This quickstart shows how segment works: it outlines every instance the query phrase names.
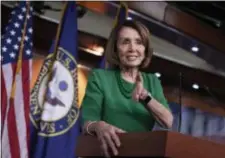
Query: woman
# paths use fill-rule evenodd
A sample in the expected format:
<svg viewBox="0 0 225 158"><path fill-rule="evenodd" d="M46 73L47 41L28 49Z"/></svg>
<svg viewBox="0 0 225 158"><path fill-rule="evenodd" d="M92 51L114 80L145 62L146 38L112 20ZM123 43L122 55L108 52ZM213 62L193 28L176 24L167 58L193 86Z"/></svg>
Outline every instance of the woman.
<svg viewBox="0 0 225 158"><path fill-rule="evenodd" d="M109 65L113 69L107 70L97 69L92 71L89 77L85 95L82 105L83 125L83 129L84 133L97 136L101 143L101 147L106 157L110 156L109 151L111 150L115 156L119 153L117 149L121 144L117 133L132 132L151 131L156 121L161 125L167 128L171 128L173 117L169 109L159 80L155 75L142 72L140 70L147 67L150 63L153 52L150 45L150 34L147 28L139 22L127 20L120 26L113 30L109 39L106 49L106 59Z"/></svg>

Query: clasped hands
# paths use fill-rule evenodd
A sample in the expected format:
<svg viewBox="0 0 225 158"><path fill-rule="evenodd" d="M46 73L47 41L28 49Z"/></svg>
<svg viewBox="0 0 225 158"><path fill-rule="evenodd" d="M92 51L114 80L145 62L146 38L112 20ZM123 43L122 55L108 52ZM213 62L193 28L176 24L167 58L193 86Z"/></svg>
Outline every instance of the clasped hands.
<svg viewBox="0 0 225 158"><path fill-rule="evenodd" d="M98 121L100 122L93 123L93 125L94 131L97 136L97 137L101 144L101 148L105 157L110 157L111 154L108 152L111 151L114 156L118 155L118 149L121 145L120 138L119 140L118 134L127 132L125 131L107 123L103 121ZM139 74L136 79L135 88L132 93L132 98L133 100L138 102L145 99L148 96L149 92L143 87L143 83Z"/></svg>

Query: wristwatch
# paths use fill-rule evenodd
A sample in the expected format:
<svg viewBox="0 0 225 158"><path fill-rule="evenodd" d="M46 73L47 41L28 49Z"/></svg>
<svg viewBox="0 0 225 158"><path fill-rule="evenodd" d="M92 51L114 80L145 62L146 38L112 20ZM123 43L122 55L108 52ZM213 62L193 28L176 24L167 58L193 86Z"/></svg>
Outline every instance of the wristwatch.
<svg viewBox="0 0 225 158"><path fill-rule="evenodd" d="M146 106L152 99L152 97L150 93L148 93L148 95L144 100L140 100L142 101L140 102Z"/></svg>

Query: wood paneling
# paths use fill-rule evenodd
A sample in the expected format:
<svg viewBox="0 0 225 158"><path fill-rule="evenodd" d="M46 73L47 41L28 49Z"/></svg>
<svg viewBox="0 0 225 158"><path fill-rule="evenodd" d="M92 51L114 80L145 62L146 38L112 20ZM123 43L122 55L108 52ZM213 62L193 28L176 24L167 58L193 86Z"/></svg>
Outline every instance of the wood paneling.
<svg viewBox="0 0 225 158"><path fill-rule="evenodd" d="M164 130L165 131L141 132L130 132L119 134L119 138L121 141L121 146L118 150L118 157L150 157L171 158L220 158L224 157L225 153L225 145L216 143L218 138L210 137L209 141L186 135L176 132L172 132ZM97 137L92 136L88 135L81 135L78 139L77 147L75 151L76 151L77 155L81 157L103 157L102 155L101 144ZM221 137L221 143L225 139Z"/></svg>
<svg viewBox="0 0 225 158"><path fill-rule="evenodd" d="M95 1L79 1L78 4L80 4L80 5L85 7L89 9L91 8L92 12L93 11L104 13L107 9L107 7L105 3L103 2L97 1L93 2Z"/></svg>
<svg viewBox="0 0 225 158"><path fill-rule="evenodd" d="M206 24L205 24L193 16L191 16L191 15L181 11L169 5L168 5L165 13L165 17L164 22L169 25L193 37L197 39L198 39L204 43L208 44L218 49L224 53L225 53L225 37L222 33L222 31L221 31Z"/></svg>
<svg viewBox="0 0 225 158"><path fill-rule="evenodd" d="M224 53L225 53L225 44L224 46L225 41L225 37L222 33L222 31L212 27L202 22L193 16L182 11L177 9L171 5L167 5L166 10L165 8L165 13L163 22L170 26L179 30L203 42L204 43L208 44L215 48L216 48ZM102 13L106 13L108 8L109 8L110 4L103 2L82 2L81 4L90 10L95 11ZM142 5L141 2L140 5Z"/></svg>

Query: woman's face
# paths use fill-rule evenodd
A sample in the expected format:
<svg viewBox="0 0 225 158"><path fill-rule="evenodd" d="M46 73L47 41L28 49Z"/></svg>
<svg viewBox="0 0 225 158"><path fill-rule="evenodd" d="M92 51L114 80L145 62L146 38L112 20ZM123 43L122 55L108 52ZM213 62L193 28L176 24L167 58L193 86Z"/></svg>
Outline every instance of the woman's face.
<svg viewBox="0 0 225 158"><path fill-rule="evenodd" d="M145 47L140 35L139 34L136 30L130 27L123 27L120 31L118 35L117 46L118 55L122 66L131 67L131 68L140 66L145 57Z"/></svg>

